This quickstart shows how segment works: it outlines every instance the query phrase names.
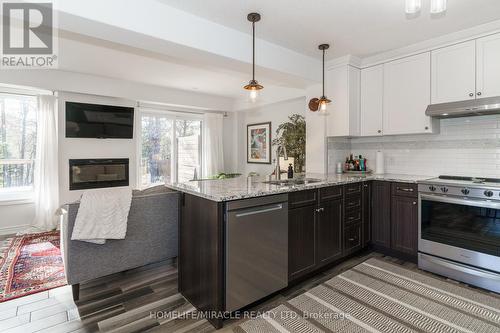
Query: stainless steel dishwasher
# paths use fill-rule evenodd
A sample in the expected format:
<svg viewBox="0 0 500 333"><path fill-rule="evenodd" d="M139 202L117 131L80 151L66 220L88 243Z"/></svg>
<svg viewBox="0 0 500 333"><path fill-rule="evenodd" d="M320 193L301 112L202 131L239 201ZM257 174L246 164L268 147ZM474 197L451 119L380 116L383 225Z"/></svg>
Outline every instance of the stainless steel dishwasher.
<svg viewBox="0 0 500 333"><path fill-rule="evenodd" d="M237 310L277 291L286 287L288 282L288 196L284 194L227 202L226 208L226 311L233 311Z"/></svg>

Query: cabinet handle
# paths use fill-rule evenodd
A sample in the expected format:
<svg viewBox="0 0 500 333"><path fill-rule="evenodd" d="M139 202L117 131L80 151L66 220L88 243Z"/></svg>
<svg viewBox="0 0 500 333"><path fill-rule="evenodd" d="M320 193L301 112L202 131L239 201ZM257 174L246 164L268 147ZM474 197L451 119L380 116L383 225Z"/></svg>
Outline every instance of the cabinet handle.
<svg viewBox="0 0 500 333"><path fill-rule="evenodd" d="M356 238L350 238L347 240L351 241L351 242L356 240Z"/></svg>
<svg viewBox="0 0 500 333"><path fill-rule="evenodd" d="M427 126L425 126L425 130L428 130L430 128Z"/></svg>
<svg viewBox="0 0 500 333"><path fill-rule="evenodd" d="M365 189L367 187L369 186L366 184L364 184Z"/></svg>
<svg viewBox="0 0 500 333"><path fill-rule="evenodd" d="M483 94L481 92L477 92L477 95L480 96Z"/></svg>
<svg viewBox="0 0 500 333"><path fill-rule="evenodd" d="M417 202L413 201L415 202L412 202L413 205L417 205Z"/></svg>
<svg viewBox="0 0 500 333"><path fill-rule="evenodd" d="M469 96L472 97L475 95L473 93L469 93Z"/></svg>
<svg viewBox="0 0 500 333"><path fill-rule="evenodd" d="M397 187L398 192L399 191L412 192L415 190L412 188L407 188Z"/></svg>
<svg viewBox="0 0 500 333"><path fill-rule="evenodd" d="M319 212L325 211L324 210L324 208L319 208L314 211Z"/></svg>
<svg viewBox="0 0 500 333"><path fill-rule="evenodd" d="M349 217L348 220L354 220L356 218L354 217Z"/></svg>
<svg viewBox="0 0 500 333"><path fill-rule="evenodd" d="M376 132L380 133L383 131L379 130Z"/></svg>

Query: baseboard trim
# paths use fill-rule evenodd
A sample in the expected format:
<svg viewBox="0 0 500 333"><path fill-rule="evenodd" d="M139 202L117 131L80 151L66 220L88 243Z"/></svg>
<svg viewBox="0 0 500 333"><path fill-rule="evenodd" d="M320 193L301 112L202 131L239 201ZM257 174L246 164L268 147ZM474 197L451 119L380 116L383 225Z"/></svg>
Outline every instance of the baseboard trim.
<svg viewBox="0 0 500 333"><path fill-rule="evenodd" d="M29 228L31 226L29 225L19 225L21 226L5 227L0 227L0 235L5 235L16 234L19 232L21 232Z"/></svg>

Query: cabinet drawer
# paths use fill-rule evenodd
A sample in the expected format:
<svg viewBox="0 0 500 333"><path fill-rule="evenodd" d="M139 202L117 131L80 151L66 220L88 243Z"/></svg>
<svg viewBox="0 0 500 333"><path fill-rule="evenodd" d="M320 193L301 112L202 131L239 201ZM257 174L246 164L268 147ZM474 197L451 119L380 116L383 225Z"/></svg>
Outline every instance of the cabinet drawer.
<svg viewBox="0 0 500 333"><path fill-rule="evenodd" d="M362 183L352 183L354 184L349 184L345 185L345 190L346 196L355 195L355 194L359 194L361 193Z"/></svg>
<svg viewBox="0 0 500 333"><path fill-rule="evenodd" d="M361 248L362 241L361 236L361 224L358 223L351 226L346 227L344 230L344 250L349 253L357 250Z"/></svg>
<svg viewBox="0 0 500 333"><path fill-rule="evenodd" d="M348 225L355 223L361 223L362 213L361 209L349 209L351 210L346 210L345 215L345 224Z"/></svg>
<svg viewBox="0 0 500 333"><path fill-rule="evenodd" d="M392 183L392 195L399 196L413 197L417 197L418 195L418 190L417 184L403 183Z"/></svg>
<svg viewBox="0 0 500 333"><path fill-rule="evenodd" d="M328 201L326 200L336 199L342 197L342 186L333 186L329 187L321 188L319 190L319 198L321 202Z"/></svg>
<svg viewBox="0 0 500 333"><path fill-rule="evenodd" d="M356 196L352 197L347 197L345 200L345 207L346 211L352 209L361 207L361 196Z"/></svg>
<svg viewBox="0 0 500 333"><path fill-rule="evenodd" d="M316 190L309 190L305 191L291 192L288 195L289 208L295 208L309 205L313 205L316 204L318 191Z"/></svg>

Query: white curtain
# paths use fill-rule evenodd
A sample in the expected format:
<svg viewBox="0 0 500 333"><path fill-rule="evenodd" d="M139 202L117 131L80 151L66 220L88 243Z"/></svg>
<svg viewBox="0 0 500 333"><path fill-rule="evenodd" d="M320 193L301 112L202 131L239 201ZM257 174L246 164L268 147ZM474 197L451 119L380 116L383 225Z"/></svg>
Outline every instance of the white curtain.
<svg viewBox="0 0 500 333"><path fill-rule="evenodd" d="M57 113L56 100L55 96L47 95L39 95L38 100L37 125L36 157L34 167L34 186L36 214L32 226L37 229L42 230L54 230L57 226L58 220L56 214L59 206L58 171L58 150L57 127Z"/></svg>
<svg viewBox="0 0 500 333"><path fill-rule="evenodd" d="M204 114L203 129L203 155L202 153L203 161L203 177L209 177L224 171L223 148L223 114L207 113Z"/></svg>

